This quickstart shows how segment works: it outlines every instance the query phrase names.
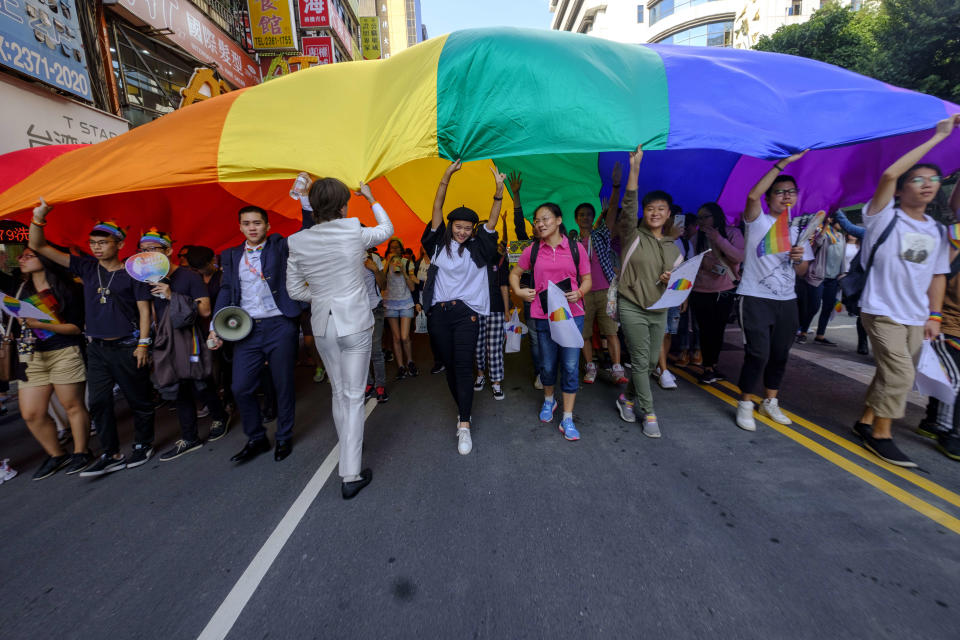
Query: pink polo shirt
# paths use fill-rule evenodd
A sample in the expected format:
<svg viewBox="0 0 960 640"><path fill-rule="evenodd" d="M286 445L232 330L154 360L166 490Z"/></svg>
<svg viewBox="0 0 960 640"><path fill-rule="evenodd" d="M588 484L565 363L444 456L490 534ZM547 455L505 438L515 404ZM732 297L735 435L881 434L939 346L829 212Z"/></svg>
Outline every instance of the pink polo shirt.
<svg viewBox="0 0 960 640"><path fill-rule="evenodd" d="M577 273L571 252L568 238L563 236L560 244L556 248L552 247L544 241L540 241L534 274L537 296L531 305L531 317L539 319L546 319L547 315L541 307L539 297L539 293L546 290L549 282L557 283L569 277L575 287L577 286L576 279ZM591 273L591 265L585 248L579 241L579 269L581 278ZM524 270L529 270L532 244L524 249L517 264ZM570 305L571 315L576 316L583 316L584 312L582 301Z"/></svg>

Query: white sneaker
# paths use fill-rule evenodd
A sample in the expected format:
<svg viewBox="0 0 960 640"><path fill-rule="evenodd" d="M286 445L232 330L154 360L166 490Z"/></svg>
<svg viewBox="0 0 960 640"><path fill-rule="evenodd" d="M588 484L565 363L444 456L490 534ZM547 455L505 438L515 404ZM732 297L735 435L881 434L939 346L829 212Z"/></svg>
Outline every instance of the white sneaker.
<svg viewBox="0 0 960 640"><path fill-rule="evenodd" d="M658 365L655 369L650 372L651 377L656 378L654 379L659 379L659 378L661 374L661 370L659 366Z"/></svg>
<svg viewBox="0 0 960 640"><path fill-rule="evenodd" d="M786 425L792 424L792 420L785 416L779 407L777 398L769 398L764 399L759 409L760 414L768 417L779 424Z"/></svg>
<svg viewBox="0 0 960 640"><path fill-rule="evenodd" d="M534 382L534 388L538 390L543 390L543 385L541 381L540 376L538 373L537 375Z"/></svg>
<svg viewBox="0 0 960 640"><path fill-rule="evenodd" d="M663 389L672 390L677 388L676 377L668 370L664 370L660 375L658 379L659 384Z"/></svg>
<svg viewBox="0 0 960 640"><path fill-rule="evenodd" d="M644 422L642 431L645 436L652 438L660 438L661 434L656 415L652 413L647 413L644 418Z"/></svg>
<svg viewBox="0 0 960 640"><path fill-rule="evenodd" d="M16 476L18 472L9 466L9 459L3 459L0 465L0 484L6 481L10 480Z"/></svg>
<svg viewBox="0 0 960 640"><path fill-rule="evenodd" d="M756 424L753 416L754 406L753 401L738 401L736 421L737 426L747 431L756 431Z"/></svg>
<svg viewBox="0 0 960 640"><path fill-rule="evenodd" d="M485 379L484 375L478 375L474 383L474 390L479 391L483 389L485 383Z"/></svg>
<svg viewBox="0 0 960 640"><path fill-rule="evenodd" d="M597 375L597 365L592 362L586 364L585 369L585 374L583 380L584 384L592 384L595 382Z"/></svg>
<svg viewBox="0 0 960 640"><path fill-rule="evenodd" d="M468 455L472 449L472 441L469 428L458 428L457 432L458 440L458 452L462 455Z"/></svg>

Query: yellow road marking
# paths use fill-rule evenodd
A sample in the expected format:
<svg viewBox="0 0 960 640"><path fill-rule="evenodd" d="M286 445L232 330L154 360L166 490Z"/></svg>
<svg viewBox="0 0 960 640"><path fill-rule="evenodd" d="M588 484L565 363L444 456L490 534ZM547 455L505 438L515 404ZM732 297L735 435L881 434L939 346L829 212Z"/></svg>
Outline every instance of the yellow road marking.
<svg viewBox="0 0 960 640"><path fill-rule="evenodd" d="M960 519L953 516L904 490L874 473L869 471L800 433L756 413L754 420L758 420L871 485L955 533L960 534ZM732 406L736 407L737 399L729 396L713 387L697 384L695 379L687 372L675 370L676 374Z"/></svg>
<svg viewBox="0 0 960 640"><path fill-rule="evenodd" d="M787 410L780 410L797 424L845 449L851 453L888 471L919 487L941 499L955 506L960 507L960 494L955 493L909 470L888 463L880 459L860 446ZM740 390L734 385L726 381L720 381L719 384L732 391L739 396ZM761 399L751 394L750 398L759 404ZM690 380L695 382L691 376Z"/></svg>

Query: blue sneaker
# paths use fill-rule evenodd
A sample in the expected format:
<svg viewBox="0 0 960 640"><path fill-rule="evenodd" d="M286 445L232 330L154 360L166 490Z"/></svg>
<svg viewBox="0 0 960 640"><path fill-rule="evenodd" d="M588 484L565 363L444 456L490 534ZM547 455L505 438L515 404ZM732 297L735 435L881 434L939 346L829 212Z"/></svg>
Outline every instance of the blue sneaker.
<svg viewBox="0 0 960 640"><path fill-rule="evenodd" d="M557 405L556 399L549 402L545 400L540 411L539 416L540 421L546 423L552 422Z"/></svg>
<svg viewBox="0 0 960 640"><path fill-rule="evenodd" d="M580 439L580 435L574 424L572 418L564 418L559 425L559 430L563 433L566 440L571 441L575 441Z"/></svg>

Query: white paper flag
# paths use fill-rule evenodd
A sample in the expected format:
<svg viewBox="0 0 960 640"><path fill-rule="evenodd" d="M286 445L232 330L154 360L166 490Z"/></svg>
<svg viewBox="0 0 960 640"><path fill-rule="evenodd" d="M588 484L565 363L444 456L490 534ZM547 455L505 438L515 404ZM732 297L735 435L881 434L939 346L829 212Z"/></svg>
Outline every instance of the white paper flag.
<svg viewBox="0 0 960 640"><path fill-rule="evenodd" d="M690 294L704 255L711 250L704 251L676 267L672 272L666 289L660 299L647 309L651 310L667 309L680 306Z"/></svg>
<svg viewBox="0 0 960 640"><path fill-rule="evenodd" d="M930 341L924 339L915 377L914 389L924 395L934 397L949 405L953 405L956 399L956 395L948 376L941 365L940 360Z"/></svg>
<svg viewBox="0 0 960 640"><path fill-rule="evenodd" d="M571 314L568 302L562 290L553 283L548 281L547 297L548 307L547 311L551 335L554 342L563 347L581 348L585 345L582 334Z"/></svg>

